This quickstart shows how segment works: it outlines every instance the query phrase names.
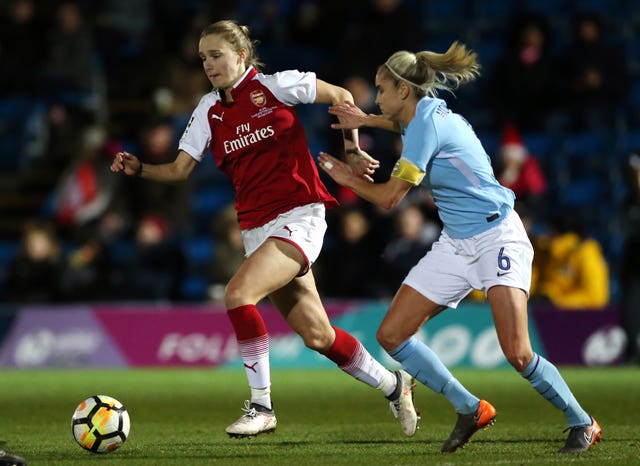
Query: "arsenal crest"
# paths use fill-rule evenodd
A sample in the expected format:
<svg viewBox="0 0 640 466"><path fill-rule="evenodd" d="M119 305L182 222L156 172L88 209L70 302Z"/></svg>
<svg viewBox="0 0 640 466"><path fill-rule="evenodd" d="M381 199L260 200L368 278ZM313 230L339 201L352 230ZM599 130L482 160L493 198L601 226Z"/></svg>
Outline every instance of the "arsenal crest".
<svg viewBox="0 0 640 466"><path fill-rule="evenodd" d="M253 104L259 108L263 107L266 103L266 97L263 91L261 90L255 90L250 93L250 98Z"/></svg>

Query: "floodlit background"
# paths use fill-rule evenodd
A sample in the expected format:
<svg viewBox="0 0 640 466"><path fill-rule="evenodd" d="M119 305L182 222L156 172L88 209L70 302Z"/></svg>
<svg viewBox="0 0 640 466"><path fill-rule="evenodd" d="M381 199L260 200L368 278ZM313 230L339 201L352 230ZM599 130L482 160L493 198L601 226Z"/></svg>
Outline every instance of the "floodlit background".
<svg viewBox="0 0 640 466"><path fill-rule="evenodd" d="M531 1L452 0L445 2L402 0L315 1L311 0L219 1L108 0L103 2L79 1L2 0L0 6L0 298L4 304L0 332L7 342L30 318L26 306L83 309L90 314L82 318L94 322L102 310L145 307L173 311L184 305L195 311L219 304L225 284L244 257L233 210L233 189L208 156L186 184L165 185L114 175L108 169L113 154L122 149L138 154L145 163L161 163L175 158L177 142L198 99L210 89L197 54L198 33L210 22L229 17L249 26L267 73L290 68L315 71L320 78L347 87L364 111L377 112L373 82L376 69L396 49L444 51L457 39L478 53L483 76L451 95L443 95L451 109L464 115L475 129L493 163L497 178L518 194L517 208L525 221L536 250L531 305L550 322L555 312L589 313L582 333L568 322L583 344L597 331L594 345L613 347L604 362L638 359L633 343L638 333L640 198L640 80L640 4L631 0ZM418 187L403 206L390 213L378 210L325 180L343 207L328 213L329 227L323 253L314 268L321 294L329 300L388 301L410 267L429 249L441 229L430 195ZM313 156L322 150L340 153L340 135L328 127L332 120L324 106L298 106ZM361 146L383 162L376 179L385 180L400 151L398 137L378 131L361 130ZM466 302L487 310L482 293L472 293Z"/></svg>

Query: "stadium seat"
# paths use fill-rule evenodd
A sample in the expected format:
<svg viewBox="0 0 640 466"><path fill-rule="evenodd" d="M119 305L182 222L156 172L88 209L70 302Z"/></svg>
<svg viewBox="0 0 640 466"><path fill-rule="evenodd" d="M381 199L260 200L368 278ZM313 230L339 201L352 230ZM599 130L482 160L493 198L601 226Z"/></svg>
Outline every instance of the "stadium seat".
<svg viewBox="0 0 640 466"><path fill-rule="evenodd" d="M570 14L574 7L573 3L569 0L535 0L525 2L524 9L526 11L544 15L550 18L554 16L565 14ZM571 15L567 15L568 18Z"/></svg>
<svg viewBox="0 0 640 466"><path fill-rule="evenodd" d="M466 0L450 0L445 2L436 2L432 1L428 2L422 2L423 16L426 22L441 20L456 20L465 19L469 12L469 2Z"/></svg>
<svg viewBox="0 0 640 466"><path fill-rule="evenodd" d="M572 7L575 11L584 12L594 12L605 15L613 15L617 13L624 13L626 7L626 0L581 0L575 3Z"/></svg>
<svg viewBox="0 0 640 466"><path fill-rule="evenodd" d="M472 5L473 17L480 20L503 23L508 22L516 12L518 7L517 2L488 0L473 0Z"/></svg>
<svg viewBox="0 0 640 466"><path fill-rule="evenodd" d="M18 241L0 241L0 267L8 265L12 261L16 254L18 249Z"/></svg>
<svg viewBox="0 0 640 466"><path fill-rule="evenodd" d="M188 301L206 301L209 283L206 278L199 276L188 276L183 279L181 286L181 291L184 298Z"/></svg>
<svg viewBox="0 0 640 466"><path fill-rule="evenodd" d="M572 208L587 207L596 205L601 199L605 185L601 179L595 174L572 179L561 187L559 191L560 202L563 208Z"/></svg>
<svg viewBox="0 0 640 466"><path fill-rule="evenodd" d="M487 154L493 159L497 156L497 152L500 144L501 136L495 133L491 132L479 132L477 135L481 142Z"/></svg>
<svg viewBox="0 0 640 466"><path fill-rule="evenodd" d="M120 240L114 242L110 244L109 249L112 261L117 265L125 263L127 258L132 256L136 246L133 241L129 240Z"/></svg>
<svg viewBox="0 0 640 466"><path fill-rule="evenodd" d="M633 131L631 132L627 132L620 134L616 137L615 148L616 152L623 158L625 158L633 152L640 152L640 131Z"/></svg>
<svg viewBox="0 0 640 466"><path fill-rule="evenodd" d="M227 186L202 186L197 188L194 194L192 204L192 211L194 215L212 218L215 214L234 200L234 192Z"/></svg>
<svg viewBox="0 0 640 466"><path fill-rule="evenodd" d="M490 68L501 58L504 53L505 49L504 41L497 39L495 40L485 40L474 43L470 43L471 48L478 54L479 62L485 70Z"/></svg>
<svg viewBox="0 0 640 466"><path fill-rule="evenodd" d="M20 168L25 156L25 151L28 135L28 131L27 124L35 104L34 100L24 97L8 97L10 98L0 99L0 170L14 170Z"/></svg>
<svg viewBox="0 0 640 466"><path fill-rule="evenodd" d="M570 134L563 136L563 150L571 155L578 154L590 154L600 152L604 150L608 137L607 133L582 132L580 133Z"/></svg>
<svg viewBox="0 0 640 466"><path fill-rule="evenodd" d="M208 266L213 256L214 248L214 240L209 236L198 236L198 237L186 239L182 241L182 247L188 264L199 268L202 266Z"/></svg>
<svg viewBox="0 0 640 466"><path fill-rule="evenodd" d="M545 133L525 133L523 136L523 140L530 153L534 155L540 160L544 159L549 155L558 151L559 145L556 138Z"/></svg>

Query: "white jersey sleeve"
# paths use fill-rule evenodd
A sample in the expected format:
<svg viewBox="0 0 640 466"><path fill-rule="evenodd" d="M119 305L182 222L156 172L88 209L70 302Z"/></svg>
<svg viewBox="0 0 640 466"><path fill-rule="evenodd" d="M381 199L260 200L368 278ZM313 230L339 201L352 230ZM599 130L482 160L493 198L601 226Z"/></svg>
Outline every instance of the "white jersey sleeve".
<svg viewBox="0 0 640 466"><path fill-rule="evenodd" d="M288 105L293 106L300 104L309 104L314 102L316 98L316 74L313 72L301 72L297 70L288 70L269 75L258 74L255 79L258 79L263 85L269 89L278 100Z"/></svg>
<svg viewBox="0 0 640 466"><path fill-rule="evenodd" d="M211 132L208 120L208 111L216 102L219 99L216 93L210 93L203 96L197 106L194 110L184 131L179 141L178 149L186 152L193 158L199 162L203 159L204 154L210 145L211 139Z"/></svg>

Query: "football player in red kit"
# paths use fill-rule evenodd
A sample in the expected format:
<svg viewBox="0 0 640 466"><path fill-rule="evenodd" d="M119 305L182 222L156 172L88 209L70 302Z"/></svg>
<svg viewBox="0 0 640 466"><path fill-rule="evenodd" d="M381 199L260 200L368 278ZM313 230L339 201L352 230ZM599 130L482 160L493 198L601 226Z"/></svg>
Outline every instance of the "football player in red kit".
<svg viewBox="0 0 640 466"><path fill-rule="evenodd" d="M244 243L246 259L226 286L224 300L236 336L251 391L240 418L227 427L226 432L233 437L249 437L276 430L276 420L270 393L269 340L266 326L255 305L267 295L294 331L301 336L306 346L324 355L353 377L383 392L407 436L415 433L418 417L414 408L411 377L404 371L390 372L374 359L356 338L331 324L319 297L311 267L320 252L326 227L325 210L338 204L323 185L308 147L303 127L296 113L295 105L312 103L331 104L353 102L351 94L344 89L318 79L314 72L285 71L269 75L262 74L247 27L225 20L207 26L200 35L199 52L205 72L214 89L204 96L196 107L180 140L176 159L170 163L154 165L141 162L136 156L126 152L117 153L111 167L112 171L163 182L185 181L209 148L218 168L230 178L236 190L235 205ZM359 150L357 130L345 130L343 134L347 159L355 172L368 179L379 163Z"/></svg>

